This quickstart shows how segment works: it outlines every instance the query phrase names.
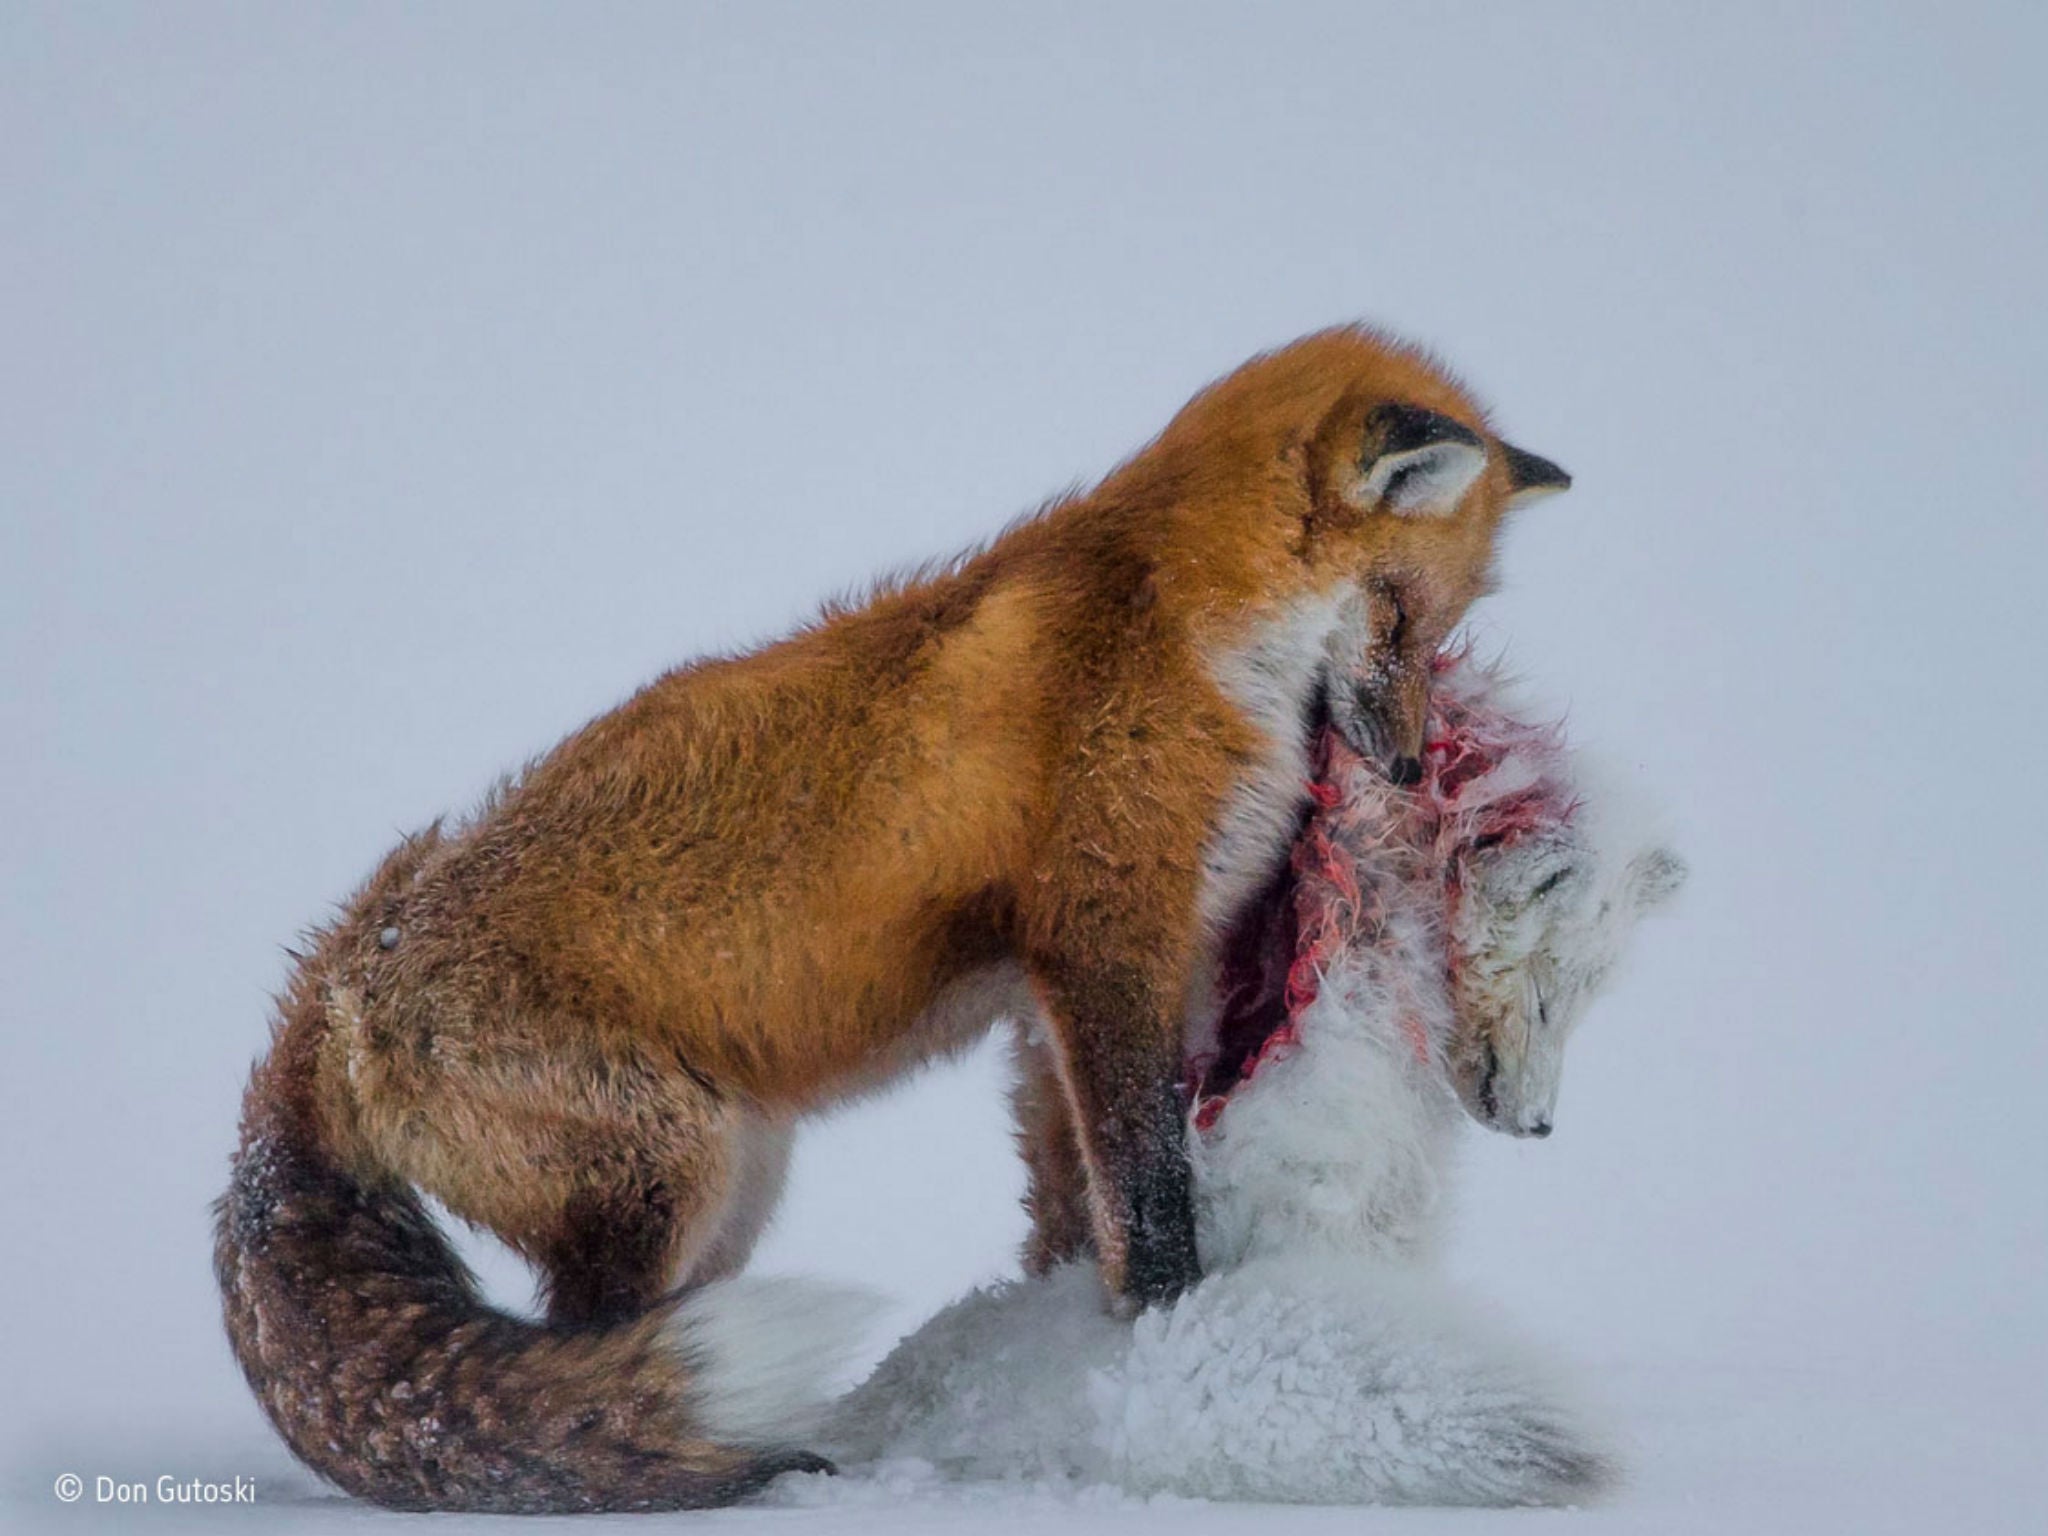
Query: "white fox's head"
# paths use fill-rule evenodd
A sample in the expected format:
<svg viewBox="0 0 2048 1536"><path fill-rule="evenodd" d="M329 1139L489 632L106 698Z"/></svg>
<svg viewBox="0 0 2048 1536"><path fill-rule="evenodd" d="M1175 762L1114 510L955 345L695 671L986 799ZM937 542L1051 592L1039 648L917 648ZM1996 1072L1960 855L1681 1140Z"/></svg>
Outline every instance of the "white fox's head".
<svg viewBox="0 0 2048 1536"><path fill-rule="evenodd" d="M1469 864L1452 940L1457 959L1452 975L1455 1032L1447 1058L1452 1082L1468 1113L1490 1128L1519 1136L1546 1136L1553 1126L1566 1042L1592 997L1613 969L1636 919L1675 895L1687 872L1678 856L1655 840L1630 844L1618 834L1611 814L1588 823L1577 817Z"/></svg>

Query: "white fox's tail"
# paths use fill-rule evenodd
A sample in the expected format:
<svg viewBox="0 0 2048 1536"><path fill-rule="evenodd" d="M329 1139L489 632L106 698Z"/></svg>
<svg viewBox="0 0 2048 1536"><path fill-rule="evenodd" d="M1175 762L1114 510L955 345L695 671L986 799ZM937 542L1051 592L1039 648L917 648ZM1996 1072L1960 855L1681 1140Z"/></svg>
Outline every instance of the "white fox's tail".
<svg viewBox="0 0 2048 1536"><path fill-rule="evenodd" d="M1436 1277L1331 1258L1261 1260L1208 1279L1173 1306L1122 1324L1103 1313L1094 1275L1084 1266L981 1290L946 1310L909 1338L837 1412L830 1447L850 1463L913 1457L963 1479L1036 1477L1114 1483L1131 1491L1246 1501L1500 1506L1584 1502L1613 1480L1612 1464L1541 1377L1446 1297Z"/></svg>

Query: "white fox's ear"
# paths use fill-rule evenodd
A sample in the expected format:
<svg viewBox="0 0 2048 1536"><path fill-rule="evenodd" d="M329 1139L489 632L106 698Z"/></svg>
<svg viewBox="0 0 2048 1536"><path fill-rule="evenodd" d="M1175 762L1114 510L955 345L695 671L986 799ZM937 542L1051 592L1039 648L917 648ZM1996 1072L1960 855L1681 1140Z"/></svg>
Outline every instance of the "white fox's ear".
<svg viewBox="0 0 2048 1536"><path fill-rule="evenodd" d="M1627 891L1632 909L1638 913L1650 911L1672 898L1684 884L1688 874L1687 866L1676 853L1666 847L1656 847L1638 855L1630 861L1626 871Z"/></svg>
<svg viewBox="0 0 2048 1536"><path fill-rule="evenodd" d="M1388 404L1377 408L1366 418L1366 458L1351 498L1356 505L1410 517L1445 517L1451 515L1486 466L1485 443L1475 431L1447 415L1412 405Z"/></svg>

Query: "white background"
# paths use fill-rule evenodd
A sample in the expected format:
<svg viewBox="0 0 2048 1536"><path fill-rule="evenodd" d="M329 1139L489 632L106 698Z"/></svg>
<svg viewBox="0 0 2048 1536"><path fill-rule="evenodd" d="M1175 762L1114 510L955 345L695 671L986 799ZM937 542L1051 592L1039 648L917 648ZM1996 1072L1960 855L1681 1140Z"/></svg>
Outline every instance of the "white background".
<svg viewBox="0 0 2048 1536"><path fill-rule="evenodd" d="M1480 631L1670 805L1695 878L1577 1040L1554 1140L1474 1144L1454 1267L1578 1373L1634 1444L1635 1485L1585 1520L1614 1529L2004 1529L2040 1519L2048 1061L2041 994L2047 438L2044 428L2048 10L1986 6L731 6L103 6L13 3L0 10L0 760L4 1453L20 1519L89 1519L49 1499L54 1475L284 1472L219 1336L206 1220L286 944L413 828L680 659L765 638L886 567L958 548L1138 445L1206 378L1312 327L1367 316L1439 348L1495 406L1502 429L1579 477L1513 529ZM902 1299L901 1323L1008 1264L1022 1224L992 1055L814 1128L761 1266L857 1277ZM989 1522L1190 1524L1191 1513L983 1508ZM341 1513L286 1475L268 1510L306 1522ZM887 1508L718 1518L889 1525Z"/></svg>

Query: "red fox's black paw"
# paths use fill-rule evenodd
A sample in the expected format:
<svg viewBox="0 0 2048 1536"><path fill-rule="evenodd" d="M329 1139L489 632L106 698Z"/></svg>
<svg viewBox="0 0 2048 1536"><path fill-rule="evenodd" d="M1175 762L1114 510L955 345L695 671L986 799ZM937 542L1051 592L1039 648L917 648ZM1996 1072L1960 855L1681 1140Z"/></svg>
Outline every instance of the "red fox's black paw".
<svg viewBox="0 0 2048 1536"><path fill-rule="evenodd" d="M1201 1280L1201 1271L1190 1231L1185 1238L1161 1243L1133 1243L1124 1280L1124 1295L1135 1308L1170 1304Z"/></svg>

